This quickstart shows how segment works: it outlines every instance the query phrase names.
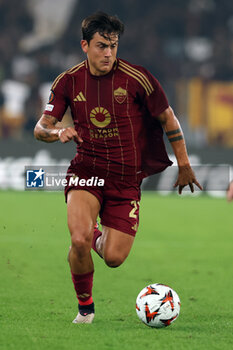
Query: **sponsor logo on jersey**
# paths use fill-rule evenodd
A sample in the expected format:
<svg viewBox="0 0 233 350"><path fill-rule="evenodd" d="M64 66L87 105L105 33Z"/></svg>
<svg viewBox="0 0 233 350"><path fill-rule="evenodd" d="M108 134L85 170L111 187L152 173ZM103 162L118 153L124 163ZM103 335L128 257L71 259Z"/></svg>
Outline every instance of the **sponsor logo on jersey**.
<svg viewBox="0 0 233 350"><path fill-rule="evenodd" d="M119 137L119 130L116 126L115 128L111 128L93 129L89 129L90 133L90 138L93 139L104 139L108 138Z"/></svg>
<svg viewBox="0 0 233 350"><path fill-rule="evenodd" d="M81 102L85 102L86 100L85 96L83 94L81 90L78 95L74 98L74 102L80 101Z"/></svg>
<svg viewBox="0 0 233 350"><path fill-rule="evenodd" d="M114 90L114 98L118 103L122 104L125 100L127 96L127 91L124 89L120 87L118 89Z"/></svg>
<svg viewBox="0 0 233 350"><path fill-rule="evenodd" d="M110 124L111 120L111 116L107 109L106 109L102 107L97 107L93 109L92 109L90 113L90 119L92 123L93 124L98 127L103 128Z"/></svg>

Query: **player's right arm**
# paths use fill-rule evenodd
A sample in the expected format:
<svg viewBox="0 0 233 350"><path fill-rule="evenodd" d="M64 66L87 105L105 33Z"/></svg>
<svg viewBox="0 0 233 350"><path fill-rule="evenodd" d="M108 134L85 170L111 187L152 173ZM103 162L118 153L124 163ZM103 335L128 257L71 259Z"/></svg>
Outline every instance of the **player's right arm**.
<svg viewBox="0 0 233 350"><path fill-rule="evenodd" d="M69 79L69 75L64 72L57 77L52 85L48 103L46 106L43 114L37 123L34 129L34 134L35 138L41 141L48 142L54 142L60 140L63 144L72 140L78 143L82 143L83 141L81 137L77 133L74 127L62 128L56 124L61 121L66 111L69 104L69 95L71 80Z"/></svg>
<svg viewBox="0 0 233 350"><path fill-rule="evenodd" d="M81 143L83 142L82 138L81 138L73 127L61 128L56 127L57 122L58 124L58 119L52 116L44 113L37 123L34 129L34 135L36 139L41 141L48 142L54 142L59 140L63 143L66 143L72 140L77 141L75 142Z"/></svg>

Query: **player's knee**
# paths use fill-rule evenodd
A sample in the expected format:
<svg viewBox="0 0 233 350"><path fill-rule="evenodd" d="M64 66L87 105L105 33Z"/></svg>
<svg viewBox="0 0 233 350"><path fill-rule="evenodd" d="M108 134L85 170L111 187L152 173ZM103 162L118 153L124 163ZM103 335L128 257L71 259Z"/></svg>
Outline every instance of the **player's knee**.
<svg viewBox="0 0 233 350"><path fill-rule="evenodd" d="M72 247L75 251L80 257L85 255L90 251L91 247L91 243L89 239L86 238L88 237L78 236L72 236L71 240L72 244Z"/></svg>
<svg viewBox="0 0 233 350"><path fill-rule="evenodd" d="M85 228L77 227L76 229L71 232L71 238L72 246L75 250L78 255L80 256L85 255L90 251L91 247L92 237L91 232L90 232Z"/></svg>
<svg viewBox="0 0 233 350"><path fill-rule="evenodd" d="M116 254L105 254L104 256L104 260L107 266L114 268L118 267L124 262L126 257L122 256L124 255Z"/></svg>

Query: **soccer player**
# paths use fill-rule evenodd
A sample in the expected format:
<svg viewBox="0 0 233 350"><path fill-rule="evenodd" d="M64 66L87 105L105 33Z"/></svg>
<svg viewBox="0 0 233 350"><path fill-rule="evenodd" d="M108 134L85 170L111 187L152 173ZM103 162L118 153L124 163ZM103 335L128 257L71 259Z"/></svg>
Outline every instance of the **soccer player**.
<svg viewBox="0 0 233 350"><path fill-rule="evenodd" d="M49 101L42 116L36 126L34 132L36 139L47 142L61 141L63 144L72 140L77 144L77 153L71 163L66 176L87 180L94 176L104 180L104 186L81 184L73 181L66 186L65 191L67 206L68 225L71 236L71 245L68 258L73 282L78 300L79 312L73 323L92 323L94 316L94 306L92 291L94 267L91 255L91 247L102 257L108 266L117 267L122 264L129 254L138 228L139 218L140 185L143 178L152 174L163 171L166 167L172 164L167 155L163 140L163 129L171 143L179 166L178 178L174 186L178 186L180 195L185 186L189 185L193 193L195 184L202 189L191 168L181 127L170 106L163 90L158 81L143 67L134 65L117 57L119 39L124 30L124 25L117 17L98 12L83 20L81 46L88 59L61 74L55 80L52 86ZM74 123L74 127L60 128L55 124L61 120L69 105ZM95 223L99 214L102 226L101 233Z"/></svg>

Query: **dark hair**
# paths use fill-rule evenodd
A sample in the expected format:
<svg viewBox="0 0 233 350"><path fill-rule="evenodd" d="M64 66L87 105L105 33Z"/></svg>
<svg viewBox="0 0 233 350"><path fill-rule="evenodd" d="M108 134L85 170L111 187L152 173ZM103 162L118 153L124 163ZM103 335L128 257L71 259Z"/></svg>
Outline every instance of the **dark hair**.
<svg viewBox="0 0 233 350"><path fill-rule="evenodd" d="M82 30L83 40L87 40L88 44L93 37L96 32L103 36L105 34L109 34L113 33L118 35L118 37L123 34L124 30L124 25L119 19L117 16L112 16L107 14L103 12L97 12L85 18L82 23Z"/></svg>

